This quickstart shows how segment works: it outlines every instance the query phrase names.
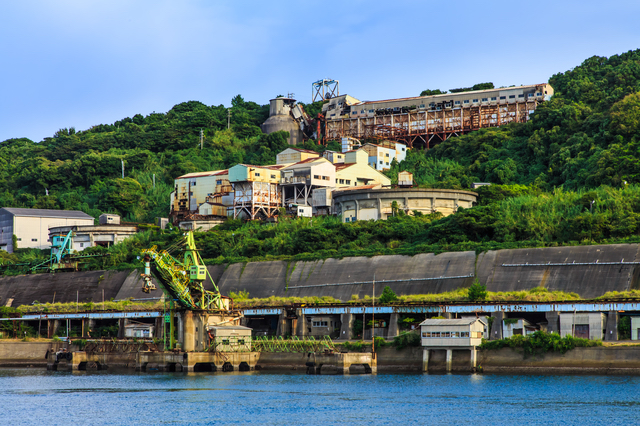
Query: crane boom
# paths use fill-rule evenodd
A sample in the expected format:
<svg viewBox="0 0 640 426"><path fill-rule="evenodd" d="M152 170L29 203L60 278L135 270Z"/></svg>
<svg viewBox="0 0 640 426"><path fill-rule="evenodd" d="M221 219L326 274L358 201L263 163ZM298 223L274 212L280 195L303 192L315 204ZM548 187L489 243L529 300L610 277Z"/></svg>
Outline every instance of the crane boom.
<svg viewBox="0 0 640 426"><path fill-rule="evenodd" d="M145 272L141 275L144 280L143 291L147 293L157 288L152 282L152 275L159 281L164 291L183 308L188 309L223 311L229 311L229 299L222 296L215 283L211 277L196 247L192 232L189 230L184 241L185 249L183 261L176 259L165 250L158 250L157 246L142 250L145 264ZM206 290L203 285L208 276L213 286L213 291Z"/></svg>

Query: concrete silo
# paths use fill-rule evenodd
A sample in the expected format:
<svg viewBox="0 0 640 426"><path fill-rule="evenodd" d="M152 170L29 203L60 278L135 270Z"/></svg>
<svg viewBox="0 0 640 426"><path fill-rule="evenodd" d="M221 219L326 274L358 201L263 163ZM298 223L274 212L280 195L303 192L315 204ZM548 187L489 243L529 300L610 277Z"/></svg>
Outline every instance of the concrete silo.
<svg viewBox="0 0 640 426"><path fill-rule="evenodd" d="M303 134L300 128L300 123L294 119L292 112L295 106L295 100L290 98L280 97L270 100L270 117L260 126L263 132L267 134L283 130L288 131L290 135L289 142L290 145L296 145L303 142Z"/></svg>

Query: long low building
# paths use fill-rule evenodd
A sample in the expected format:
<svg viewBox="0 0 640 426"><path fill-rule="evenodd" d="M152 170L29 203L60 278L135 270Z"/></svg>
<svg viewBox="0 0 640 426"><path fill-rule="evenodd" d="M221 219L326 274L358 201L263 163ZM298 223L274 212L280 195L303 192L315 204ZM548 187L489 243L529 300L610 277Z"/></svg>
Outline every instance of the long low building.
<svg viewBox="0 0 640 426"><path fill-rule="evenodd" d="M335 214L341 215L343 222L351 222L359 220L374 220L385 219L397 213L394 208L409 214L416 212L427 214L438 212L446 216L455 212L460 208L471 208L476 201L477 193L468 191L440 189L412 188L399 189L391 188L355 187L347 189L339 190L332 192Z"/></svg>

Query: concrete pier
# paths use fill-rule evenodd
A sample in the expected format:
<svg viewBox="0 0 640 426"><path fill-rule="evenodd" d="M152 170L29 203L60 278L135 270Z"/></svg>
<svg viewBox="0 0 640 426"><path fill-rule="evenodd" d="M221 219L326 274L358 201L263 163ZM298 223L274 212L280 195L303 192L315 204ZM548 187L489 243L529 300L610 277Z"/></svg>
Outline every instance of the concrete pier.
<svg viewBox="0 0 640 426"><path fill-rule="evenodd" d="M236 371L253 371L258 363L260 352L231 352L227 353L217 352L191 352L187 353L161 352L138 352L136 359L136 371L147 371L154 369L161 371L211 372Z"/></svg>

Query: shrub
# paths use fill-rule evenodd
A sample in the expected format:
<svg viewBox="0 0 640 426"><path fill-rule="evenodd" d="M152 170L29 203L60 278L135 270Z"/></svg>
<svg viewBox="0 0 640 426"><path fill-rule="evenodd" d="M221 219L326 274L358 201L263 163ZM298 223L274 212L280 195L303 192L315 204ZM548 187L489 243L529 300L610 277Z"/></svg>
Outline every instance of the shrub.
<svg viewBox="0 0 640 426"><path fill-rule="evenodd" d="M393 292L389 286L385 286L381 295L379 299L379 303L383 304L387 304L392 303L399 300L395 292Z"/></svg>
<svg viewBox="0 0 640 426"><path fill-rule="evenodd" d="M485 285L480 284L480 282L476 279L473 284L469 287L468 292L468 297L470 301L477 301L486 299L488 293Z"/></svg>
<svg viewBox="0 0 640 426"><path fill-rule="evenodd" d="M410 332L408 333L404 333L399 335L395 337L392 344L397 350L401 350L407 347L415 347L420 346L421 342L420 335L416 332Z"/></svg>
<svg viewBox="0 0 640 426"><path fill-rule="evenodd" d="M587 347L602 346L601 340L592 340L567 336L563 338L557 333L547 333L543 331L538 331L528 336L517 335L506 339L488 341L483 339L480 350L492 350L510 347L514 349L519 348L523 349L524 358L540 355L549 352L559 352L563 354L577 347Z"/></svg>

